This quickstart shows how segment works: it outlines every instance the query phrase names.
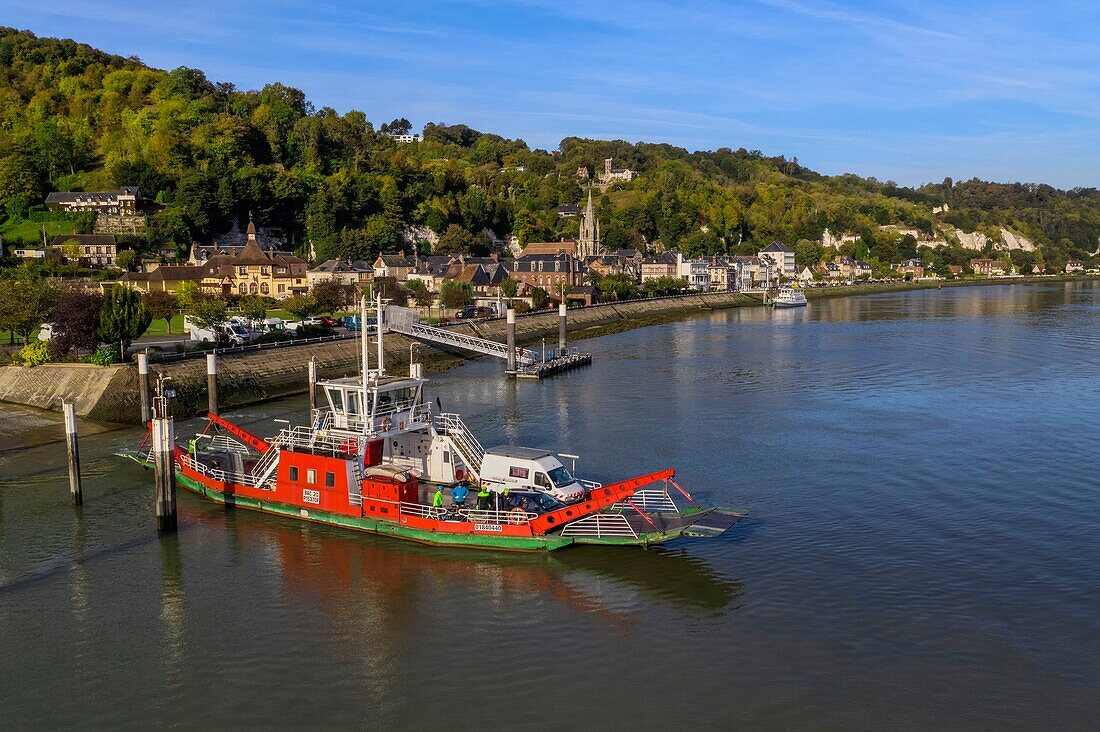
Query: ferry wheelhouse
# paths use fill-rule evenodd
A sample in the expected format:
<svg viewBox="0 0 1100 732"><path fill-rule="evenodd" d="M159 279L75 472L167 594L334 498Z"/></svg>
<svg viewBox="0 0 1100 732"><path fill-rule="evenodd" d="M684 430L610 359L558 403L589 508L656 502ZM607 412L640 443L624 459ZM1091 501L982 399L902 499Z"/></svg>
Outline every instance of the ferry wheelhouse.
<svg viewBox="0 0 1100 732"><path fill-rule="evenodd" d="M408 375L386 374L382 358L382 326L378 327L376 367L369 366L368 334L361 334L361 370L358 376L318 381L319 404L311 408L310 424L284 427L271 438L262 438L212 414L203 432L176 449L177 483L209 500L264 512L436 545L527 551L549 551L577 544L654 545L684 536L718 537L746 515L745 511L701 506L674 481L675 470L667 469L607 484L575 478L552 452L505 446L486 451L456 413L435 413L425 398L422 364L411 363ZM385 309L378 301L379 324ZM461 485L470 491L465 501Z"/></svg>

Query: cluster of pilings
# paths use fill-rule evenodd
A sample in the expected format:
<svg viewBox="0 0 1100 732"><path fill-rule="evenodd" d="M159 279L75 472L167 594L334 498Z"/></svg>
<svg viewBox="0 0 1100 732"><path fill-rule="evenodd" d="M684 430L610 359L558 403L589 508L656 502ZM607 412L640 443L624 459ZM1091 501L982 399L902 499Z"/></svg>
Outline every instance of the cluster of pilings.
<svg viewBox="0 0 1100 732"><path fill-rule="evenodd" d="M517 363L516 350L516 311L510 307L506 312L507 366L504 374L513 378L539 378L590 364L592 359L591 354L583 353L569 354L567 348L567 305L562 301L559 305L559 327L558 348L553 358L549 359L545 358L545 340L544 344L544 358L536 364L521 366Z"/></svg>

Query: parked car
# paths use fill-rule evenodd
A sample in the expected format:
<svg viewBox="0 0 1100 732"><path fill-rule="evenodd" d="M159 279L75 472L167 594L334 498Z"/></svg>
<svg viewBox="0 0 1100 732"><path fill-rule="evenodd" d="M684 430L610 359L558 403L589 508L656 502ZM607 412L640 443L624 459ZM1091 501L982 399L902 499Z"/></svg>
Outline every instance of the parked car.
<svg viewBox="0 0 1100 732"><path fill-rule="evenodd" d="M319 316L314 316L312 317L305 318L301 321L302 325L316 327L325 327L325 323L323 318Z"/></svg>
<svg viewBox="0 0 1100 732"><path fill-rule="evenodd" d="M337 321L329 316L320 316L320 320L322 321L322 325L327 328L332 328L337 325Z"/></svg>
<svg viewBox="0 0 1100 732"><path fill-rule="evenodd" d="M362 327L359 316L353 315L346 315L338 319L338 324L351 331L360 331Z"/></svg>

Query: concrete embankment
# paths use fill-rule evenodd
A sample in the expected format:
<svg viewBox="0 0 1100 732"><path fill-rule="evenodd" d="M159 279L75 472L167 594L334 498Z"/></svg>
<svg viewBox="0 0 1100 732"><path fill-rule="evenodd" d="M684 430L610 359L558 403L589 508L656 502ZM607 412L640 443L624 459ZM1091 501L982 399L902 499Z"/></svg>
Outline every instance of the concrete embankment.
<svg viewBox="0 0 1100 732"><path fill-rule="evenodd" d="M79 416L101 421L135 423L140 419L136 369L132 366L101 367L82 364L57 364L31 368L11 366L0 368L0 400L46 409L59 409L61 398L75 400ZM286 347L240 354L222 354L219 359L219 399L222 406L238 406L303 392L307 389L307 363L316 356L320 378L333 378L357 373L360 347L357 339ZM600 305L569 310L568 327L572 337L590 337L670 320L689 313L761 303L755 298L735 293L707 293L695 295ZM159 373L170 378L177 397L172 402L177 416L189 416L206 410L206 359L151 364L154 381ZM543 338L556 345L558 318L557 309L517 317L517 341L531 345ZM386 366L395 372L406 371L412 340L391 333L384 340ZM460 364L467 357L418 343L418 357L429 371L440 371ZM456 331L505 342L505 322L502 318L452 326ZM373 363L377 346L371 344L369 356Z"/></svg>

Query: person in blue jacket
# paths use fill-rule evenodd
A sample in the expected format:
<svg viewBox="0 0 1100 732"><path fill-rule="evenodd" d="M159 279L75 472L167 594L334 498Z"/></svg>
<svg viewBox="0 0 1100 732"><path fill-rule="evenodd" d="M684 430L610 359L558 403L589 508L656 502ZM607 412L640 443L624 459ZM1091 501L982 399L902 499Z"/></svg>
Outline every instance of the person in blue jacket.
<svg viewBox="0 0 1100 732"><path fill-rule="evenodd" d="M468 487L464 484L459 484L451 490L451 496L456 509L461 508L465 506L465 501L468 495L469 491Z"/></svg>

